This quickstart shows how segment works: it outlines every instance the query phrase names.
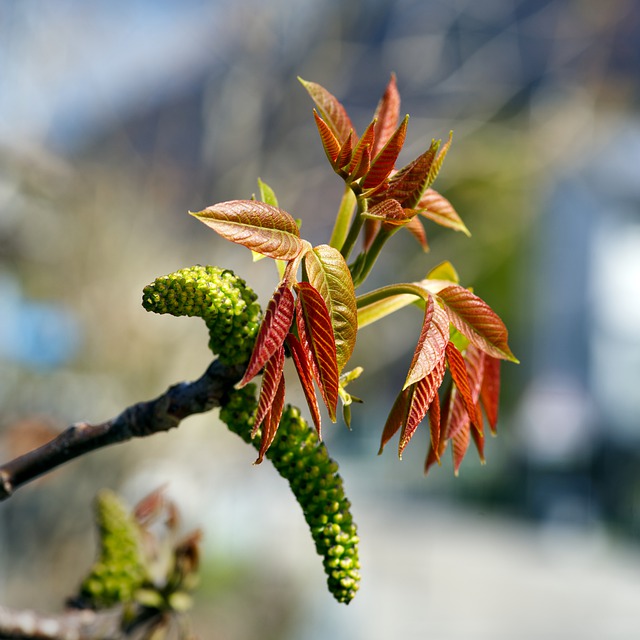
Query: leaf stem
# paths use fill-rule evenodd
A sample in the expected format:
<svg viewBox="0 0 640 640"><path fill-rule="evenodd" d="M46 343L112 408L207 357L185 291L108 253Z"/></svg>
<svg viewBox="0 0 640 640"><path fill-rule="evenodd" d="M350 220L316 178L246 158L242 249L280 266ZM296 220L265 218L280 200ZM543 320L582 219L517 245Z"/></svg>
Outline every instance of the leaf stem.
<svg viewBox="0 0 640 640"><path fill-rule="evenodd" d="M382 228L376 236L370 248L364 254L363 260L360 268L354 276L354 287L360 286L369 274L379 255L384 245L387 241L401 226L395 226L387 229Z"/></svg>
<svg viewBox="0 0 640 640"><path fill-rule="evenodd" d="M349 226L351 222L356 204L356 198L350 186L346 184L344 193L341 200L339 209L336 218L329 244L333 247L339 250L343 247L347 237Z"/></svg>
<svg viewBox="0 0 640 640"><path fill-rule="evenodd" d="M348 234L340 251L345 259L347 260L357 240L359 234L363 226L365 219L363 215L367 210L367 199L360 194L356 196L357 208L355 219L352 222ZM353 191L353 187L351 187L352 193Z"/></svg>

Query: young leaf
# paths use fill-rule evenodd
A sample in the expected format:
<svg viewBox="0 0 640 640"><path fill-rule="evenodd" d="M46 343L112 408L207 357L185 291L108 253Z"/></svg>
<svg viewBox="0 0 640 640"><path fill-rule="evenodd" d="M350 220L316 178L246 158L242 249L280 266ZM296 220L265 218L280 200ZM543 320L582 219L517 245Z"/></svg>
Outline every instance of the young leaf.
<svg viewBox="0 0 640 640"><path fill-rule="evenodd" d="M382 454L383 450L387 443L395 434L405 422L409 406L411 396L413 392L413 387L401 390L396 398L388 416L381 436L381 440L378 455Z"/></svg>
<svg viewBox="0 0 640 640"><path fill-rule="evenodd" d="M382 183L392 172L400 152L405 142L406 132L409 118L407 114L400 125L379 152L373 151L378 154L373 156L370 169L362 183L363 189L373 189Z"/></svg>
<svg viewBox="0 0 640 640"><path fill-rule="evenodd" d="M211 206L202 211L191 214L223 237L235 243L240 244L256 252L273 258L287 260L293 259L299 254L303 247L296 221L285 211L259 201L243 200L236 200L222 203Z"/></svg>
<svg viewBox="0 0 640 640"><path fill-rule="evenodd" d="M265 203L269 205L274 207L278 207L278 201L274 191L270 186L259 178L258 179L258 184L260 192L260 200Z"/></svg>
<svg viewBox="0 0 640 640"><path fill-rule="evenodd" d="M518 361L512 353L508 345L508 331L498 315L480 298L460 285L453 284L440 290L437 294L444 304L451 323L472 343L493 357L509 360L517 363Z"/></svg>
<svg viewBox="0 0 640 640"><path fill-rule="evenodd" d="M379 220L371 219L365 219L364 225L363 244L363 251L368 251L372 244L380 228L381 224Z"/></svg>
<svg viewBox="0 0 640 640"><path fill-rule="evenodd" d="M428 184L430 170L439 146L439 141L434 140L429 148L422 154L395 174L389 181L389 186L388 190L384 195L385 198L392 198L398 200L404 208L416 208Z"/></svg>
<svg viewBox="0 0 640 640"><path fill-rule="evenodd" d="M439 447L440 437L440 429L441 413L439 397L437 393L436 393L429 408L428 415L429 415L430 437L430 444L433 449L437 453Z"/></svg>
<svg viewBox="0 0 640 640"><path fill-rule="evenodd" d="M308 358L307 353L303 348L296 336L290 333L287 337L287 341L300 381L306 400L310 410L312 419L318 433L318 437L321 439L321 418L317 399L313 383L313 370Z"/></svg>
<svg viewBox="0 0 640 640"><path fill-rule="evenodd" d="M446 367L444 358L442 358L430 372L427 376L418 381L411 386L414 390L411 396L410 404L406 420L401 433L398 452L401 458L402 453L413 436L417 428L424 418L437 393L445 374Z"/></svg>
<svg viewBox="0 0 640 640"><path fill-rule="evenodd" d="M344 142L341 147L337 158L335 162L335 169L339 171L342 169L346 170L347 166L350 164L353 152L354 135L351 131L349 135Z"/></svg>
<svg viewBox="0 0 640 640"><path fill-rule="evenodd" d="M431 279L448 281L457 284L459 283L459 276L450 261L443 261L431 270L427 275L427 279Z"/></svg>
<svg viewBox="0 0 640 640"><path fill-rule="evenodd" d="M365 217L369 219L379 220L393 224L404 224L411 218L396 199L385 199L375 205L364 214Z"/></svg>
<svg viewBox="0 0 640 640"><path fill-rule="evenodd" d="M277 432L284 408L285 394L285 382L284 375L281 374L278 386L274 397L273 402L263 423L261 443L258 457L253 464L260 464L273 441Z"/></svg>
<svg viewBox="0 0 640 640"><path fill-rule="evenodd" d="M310 284L320 293L326 304L331 320L335 340L338 371L341 372L343 368L351 356L356 343L357 321L357 313L355 292L349 269L341 253L336 249L328 245L320 245L305 254L305 266Z"/></svg>
<svg viewBox="0 0 640 640"><path fill-rule="evenodd" d="M414 238L418 241L421 247L424 252L429 252L429 247L426 232L419 218L415 216L408 221L405 225L404 228L411 233Z"/></svg>
<svg viewBox="0 0 640 640"><path fill-rule="evenodd" d="M479 385L477 379L473 396L470 386L470 381L464 357L453 344L452 342L448 342L446 349L446 356L453 381L459 393L469 418L471 422L478 432L482 432L482 417L478 409L477 402L479 391Z"/></svg>
<svg viewBox="0 0 640 640"><path fill-rule="evenodd" d="M268 304L263 320L257 335L254 347L246 372L237 387L240 388L246 385L264 366L282 345L292 323L294 311L294 298L287 283L283 282L277 288Z"/></svg>
<svg viewBox="0 0 640 640"><path fill-rule="evenodd" d="M470 431L468 428L458 431L452 439L454 474L458 476L461 463L467 451L470 440Z"/></svg>
<svg viewBox="0 0 640 640"><path fill-rule="evenodd" d="M251 435L254 436L262 424L273 404L275 396L283 374L285 358L284 348L282 344L269 360L265 364L257 410Z"/></svg>
<svg viewBox="0 0 640 640"><path fill-rule="evenodd" d="M428 376L434 368L444 361L449 332L449 320L444 310L430 297L426 306L422 329L414 354L404 386L405 388Z"/></svg>
<svg viewBox="0 0 640 640"><path fill-rule="evenodd" d="M369 165L371 157L371 148L373 143L375 120L366 127L353 152L347 172L350 176L350 180L355 180L365 174L369 169Z"/></svg>
<svg viewBox="0 0 640 640"><path fill-rule="evenodd" d="M435 160L432 164L430 170L428 178L427 186L430 186L435 180L440 170L452 142L452 136L454 132L450 131L449 137L446 143L441 147Z"/></svg>
<svg viewBox="0 0 640 640"><path fill-rule="evenodd" d="M400 96L397 87L396 78L393 72L383 95L378 104L374 116L376 121L374 146L372 155L376 156L387 143L393 134L398 122L400 110Z"/></svg>
<svg viewBox="0 0 640 640"><path fill-rule="evenodd" d="M301 83L307 91L317 107L320 115L330 128L340 144L345 142L353 129L351 122L347 113L342 104L327 90L317 83L306 81L299 77Z"/></svg>
<svg viewBox="0 0 640 640"><path fill-rule="evenodd" d="M439 193L433 189L429 188L424 193L417 206L420 214L425 217L440 225L454 230L462 232L469 237L471 234L449 201Z"/></svg>
<svg viewBox="0 0 640 640"><path fill-rule="evenodd" d="M298 295L296 319L300 343L306 350L314 364L313 370L324 401L327 407L331 421L336 422L336 411L338 398L339 380L335 340L330 316L323 298L311 284L304 282L295 284Z"/></svg>
<svg viewBox="0 0 640 640"><path fill-rule="evenodd" d="M334 166L340 150L340 144L333 133L330 128L318 114L316 110L314 109L313 113L325 153L331 164Z"/></svg>
<svg viewBox="0 0 640 640"><path fill-rule="evenodd" d="M500 388L500 360L484 354L484 372L480 395L483 407L489 423L492 433L496 434L496 429L498 417L498 411Z"/></svg>

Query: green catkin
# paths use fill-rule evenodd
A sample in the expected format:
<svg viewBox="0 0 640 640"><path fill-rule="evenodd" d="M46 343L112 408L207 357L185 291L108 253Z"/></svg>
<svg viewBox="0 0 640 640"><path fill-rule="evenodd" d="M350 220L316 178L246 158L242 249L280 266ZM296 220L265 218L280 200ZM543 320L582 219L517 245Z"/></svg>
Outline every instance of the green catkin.
<svg viewBox="0 0 640 640"><path fill-rule="evenodd" d="M83 581L80 590L80 597L96 609L107 608L120 603L127 603L132 601L136 592L144 583L146 576L141 547L140 530L133 517L121 502L117 495L105 489L98 494L95 504L95 512L99 535L99 550L98 557L89 574Z"/></svg>
<svg viewBox="0 0 640 640"><path fill-rule="evenodd" d="M350 503L344 493L343 481L338 472L338 465L329 457L326 447L318 438L316 433L305 421L296 407L286 406L276 436L266 455L280 474L289 481L292 490L303 511L318 552L322 557L330 591L338 601L348 604L358 591L360 578L359 569L357 529L350 511ZM232 392L227 402L220 411L220 418L235 433L254 446L259 447L260 437L251 438L254 414L257 405L254 384Z"/></svg>
<svg viewBox="0 0 640 640"><path fill-rule="evenodd" d="M229 366L242 364L248 362L261 321L261 310L254 292L245 282L231 271L212 266L193 266L158 278L143 289L143 306L146 310L161 314L165 313L177 316L197 316L204 320L209 331L209 347L222 363Z"/></svg>

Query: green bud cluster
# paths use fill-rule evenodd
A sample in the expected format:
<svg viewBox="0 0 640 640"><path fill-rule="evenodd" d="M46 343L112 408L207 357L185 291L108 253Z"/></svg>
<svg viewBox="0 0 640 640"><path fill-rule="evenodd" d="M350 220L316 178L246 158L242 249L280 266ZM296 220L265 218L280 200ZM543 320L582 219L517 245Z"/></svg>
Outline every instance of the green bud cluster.
<svg viewBox="0 0 640 640"><path fill-rule="evenodd" d="M241 365L249 360L261 320L261 310L254 292L245 282L231 271L212 266L193 266L158 278L143 289L143 306L146 310L162 314L169 314L177 316L197 316L204 320L209 330L209 346L213 353L217 355L222 363L228 365Z"/></svg>
<svg viewBox="0 0 640 640"><path fill-rule="evenodd" d="M296 407L286 406L277 434L266 455L278 471L288 482L303 511L305 519L309 526L317 551L322 557L330 591L339 602L349 603L359 588L359 569L357 529L350 511L350 503L345 495L342 477L338 473L338 465L329 456L325 444L318 439L317 432L307 424ZM250 385L232 393L220 412L220 417L234 433L258 447L261 438L251 439L251 432L256 408L255 385Z"/></svg>
<svg viewBox="0 0 640 640"><path fill-rule="evenodd" d="M99 551L98 558L87 577L83 581L80 590L81 598L97 609L110 607L118 603L127 603L133 601L135 593L142 585L147 577L144 566L139 527L133 517L113 492L105 490L98 494L95 505L96 520L99 534Z"/></svg>

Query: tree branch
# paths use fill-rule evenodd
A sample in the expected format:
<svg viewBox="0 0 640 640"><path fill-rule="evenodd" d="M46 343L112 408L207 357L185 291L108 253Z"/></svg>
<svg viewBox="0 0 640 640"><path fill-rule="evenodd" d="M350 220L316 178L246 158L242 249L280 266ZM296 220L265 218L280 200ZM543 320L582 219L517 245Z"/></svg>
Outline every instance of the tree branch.
<svg viewBox="0 0 640 640"><path fill-rule="evenodd" d="M159 611L138 606L132 614L128 623L123 623L123 606L99 611L70 609L59 615L42 614L29 610L16 611L0 606L0 637L13 640L119 640L132 637L147 637L143 632L165 621L165 614Z"/></svg>
<svg viewBox="0 0 640 640"><path fill-rule="evenodd" d="M0 501L9 498L16 489L32 480L81 455L106 446L126 441L135 437L144 437L177 427L183 419L193 414L202 413L221 405L224 397L242 377L245 366L226 367L215 360L197 381L180 383L170 387L165 393L153 400L138 403L129 407L113 419L97 425L77 423L69 427L49 442L38 448L0 466Z"/></svg>

